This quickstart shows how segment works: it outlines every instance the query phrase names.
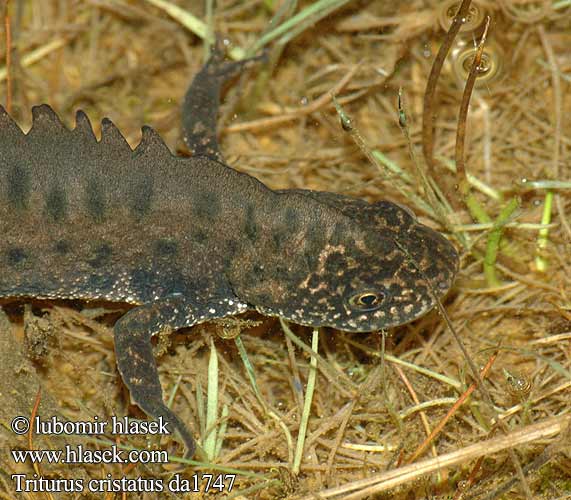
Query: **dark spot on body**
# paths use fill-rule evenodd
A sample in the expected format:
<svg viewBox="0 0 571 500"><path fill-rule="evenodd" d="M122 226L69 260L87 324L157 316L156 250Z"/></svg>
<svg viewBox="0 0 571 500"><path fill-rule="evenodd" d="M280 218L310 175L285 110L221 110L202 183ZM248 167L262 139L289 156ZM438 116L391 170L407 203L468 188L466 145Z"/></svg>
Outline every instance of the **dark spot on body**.
<svg viewBox="0 0 571 500"><path fill-rule="evenodd" d="M331 245L336 246L343 244L347 239L348 229L345 224L337 222L335 224L329 241Z"/></svg>
<svg viewBox="0 0 571 500"><path fill-rule="evenodd" d="M325 247L327 243L325 237L323 233L323 229L319 223L312 223L307 229L305 236L305 244L308 252L316 256L318 256Z"/></svg>
<svg viewBox="0 0 571 500"><path fill-rule="evenodd" d="M170 294L177 293L186 294L188 290L189 281L181 271L177 269L172 269L167 272L162 274L162 279L164 283L165 288L165 292L168 296Z"/></svg>
<svg viewBox="0 0 571 500"><path fill-rule="evenodd" d="M7 172L7 196L11 205L18 209L25 209L27 206L31 191L31 181L29 172L22 166L18 164L14 164Z"/></svg>
<svg viewBox="0 0 571 500"><path fill-rule="evenodd" d="M240 243L240 242L234 239L229 239L224 242L224 245L219 248L218 255L220 259L220 267L225 270L229 270L236 265L240 266L239 262L240 263L245 257L242 252L244 249Z"/></svg>
<svg viewBox="0 0 571 500"><path fill-rule="evenodd" d="M212 191L201 191L195 195L193 202L193 210L196 216L211 221L218 217L222 210L220 196L216 193Z"/></svg>
<svg viewBox="0 0 571 500"><path fill-rule="evenodd" d="M56 253L61 255L65 255L69 253L71 249L71 244L66 240L60 240L55 243L53 248Z"/></svg>
<svg viewBox="0 0 571 500"><path fill-rule="evenodd" d="M20 264L25 261L28 257L28 253L23 249L18 247L9 248L6 252L6 257L8 265L12 266L16 266Z"/></svg>
<svg viewBox="0 0 571 500"><path fill-rule="evenodd" d="M244 225L244 232L247 238L253 243L257 241L259 237L259 229L256 223L255 218L255 208L252 203L248 203L246 206L245 220Z"/></svg>
<svg viewBox="0 0 571 500"><path fill-rule="evenodd" d="M153 192L153 178L149 176L140 176L137 180L131 184L129 194L130 208L134 216L138 219L147 216L150 212L152 204Z"/></svg>
<svg viewBox="0 0 571 500"><path fill-rule="evenodd" d="M284 217L284 221L287 227L290 228L297 228L300 223L300 219L298 211L290 207L289 207L285 209Z"/></svg>
<svg viewBox="0 0 571 500"><path fill-rule="evenodd" d="M287 245L291 238L291 232L287 228L283 227L279 227L274 229L272 233L272 240L275 247L279 250L285 245Z"/></svg>
<svg viewBox="0 0 571 500"><path fill-rule="evenodd" d="M274 270L274 274L277 280L280 281L286 281L290 279L290 272L287 267L286 265L277 265Z"/></svg>
<svg viewBox="0 0 571 500"><path fill-rule="evenodd" d="M154 252L157 257L162 257L171 258L177 255L178 251L178 242L170 239L158 239L154 244Z"/></svg>
<svg viewBox="0 0 571 500"><path fill-rule="evenodd" d="M248 274L248 279L251 285L256 287L260 285L268 286L267 279L270 278L264 267L258 264L253 264Z"/></svg>
<svg viewBox="0 0 571 500"><path fill-rule="evenodd" d="M92 267L96 268L100 268L105 266L109 264L111 257L113 252L111 246L107 243L102 243L95 247L92 253L92 257L87 261Z"/></svg>
<svg viewBox="0 0 571 500"><path fill-rule="evenodd" d="M115 281L112 275L108 273L102 272L104 273L95 273L90 275L87 279L86 286L89 292L94 293L103 293L113 289L114 281Z"/></svg>
<svg viewBox="0 0 571 500"><path fill-rule="evenodd" d="M88 215L97 223L101 223L105 217L106 205L105 195L100 184L93 178L88 180L85 192L85 201Z"/></svg>
<svg viewBox="0 0 571 500"><path fill-rule="evenodd" d="M137 291L142 292L153 288L155 284L156 274L145 269L135 269L130 273L131 288Z"/></svg>
<svg viewBox="0 0 571 500"><path fill-rule="evenodd" d="M59 186L53 186L46 195L45 204L45 209L48 216L53 222L63 222L65 219L67 214L68 200L65 191Z"/></svg>
<svg viewBox="0 0 571 500"><path fill-rule="evenodd" d="M226 256L230 259L234 257L238 253L239 247L238 243L236 240L232 239L227 241L227 249Z"/></svg>

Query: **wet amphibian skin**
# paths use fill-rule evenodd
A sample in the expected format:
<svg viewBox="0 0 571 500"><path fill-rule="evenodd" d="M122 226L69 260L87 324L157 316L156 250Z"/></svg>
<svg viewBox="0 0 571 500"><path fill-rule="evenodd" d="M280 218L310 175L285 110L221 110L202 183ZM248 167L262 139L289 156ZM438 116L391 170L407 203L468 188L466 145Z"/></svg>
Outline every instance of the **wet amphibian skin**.
<svg viewBox="0 0 571 500"><path fill-rule="evenodd" d="M141 142L133 151L115 126L109 120L103 120L101 141L97 141L87 116L79 110L74 130L67 129L48 105L33 107L33 126L26 135L0 107L0 258L2 262L0 297L29 297L49 299L104 299L137 305L114 324L115 350L119 371L134 401L151 417L160 418L181 435L191 457L196 446L186 425L165 406L150 338L164 329L176 329L254 309L268 316L279 316L302 325L327 326L347 331L366 332L399 325L414 320L434 307L436 298L445 294L451 286L458 267L458 253L442 235L421 224L407 211L388 201L373 203L332 193L297 190L274 191L249 175L237 172L224 163L215 138L219 88L224 81L240 69L240 63L224 63L217 52L192 82L183 104L183 132L193 157L175 157L152 128L144 127Z"/></svg>

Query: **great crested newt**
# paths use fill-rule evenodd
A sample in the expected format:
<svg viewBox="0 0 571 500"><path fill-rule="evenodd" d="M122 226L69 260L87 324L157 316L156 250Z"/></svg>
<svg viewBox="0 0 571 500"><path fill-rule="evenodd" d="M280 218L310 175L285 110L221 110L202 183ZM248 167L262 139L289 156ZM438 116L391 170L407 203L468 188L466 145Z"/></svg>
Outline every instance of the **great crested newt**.
<svg viewBox="0 0 571 500"><path fill-rule="evenodd" d="M305 190L272 190L252 176L234 170L224 162L217 143L216 126L221 85L240 70L241 63L225 62L217 51L192 81L182 105L182 131L192 157L174 156L154 129L145 125L139 145L133 150L110 120L103 119L101 137L98 141L84 112L77 111L75 128L68 130L48 105L32 107L33 127L26 134L0 106L0 256L1 262L0 297L29 297L45 299L100 299L135 304L113 327L117 368L135 403L145 412L180 433L190 457L195 452L195 440L185 424L165 405L150 338L165 329L177 329L250 310L315 327L325 326L347 331L365 332L392 327L414 320L434 307L437 299L451 288L458 266L458 255L452 244L442 235L419 222L411 212L389 201L371 202L334 193Z"/></svg>

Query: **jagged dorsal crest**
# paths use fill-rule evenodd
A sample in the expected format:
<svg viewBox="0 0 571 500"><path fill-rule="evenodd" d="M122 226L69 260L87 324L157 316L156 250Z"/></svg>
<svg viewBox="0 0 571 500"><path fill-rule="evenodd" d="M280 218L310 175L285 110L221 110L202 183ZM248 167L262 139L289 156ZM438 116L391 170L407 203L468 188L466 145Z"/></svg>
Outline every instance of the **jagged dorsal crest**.
<svg viewBox="0 0 571 500"><path fill-rule="evenodd" d="M28 134L29 135L42 134L40 135L51 134L55 135L69 132L53 109L47 104L37 105L32 107L32 126Z"/></svg>
<svg viewBox="0 0 571 500"><path fill-rule="evenodd" d="M76 162L81 156L81 166L93 163L111 165L115 162L118 165L125 165L132 160L136 161L140 156L143 161L166 163L173 158L173 154L158 133L149 126L142 127L142 139L134 151L120 131L107 117L101 121L101 140L97 139L90 120L84 111L76 111L75 127L71 130L64 125L58 116L48 104L32 107L32 126L26 134L7 112L4 108L0 106L0 148L9 152L10 156L18 157L20 151L27 151L31 158L36 158L47 165L65 162Z"/></svg>
<svg viewBox="0 0 571 500"><path fill-rule="evenodd" d="M95 134L90 120L86 113L81 110L77 110L75 118L75 127L72 132L75 135L94 144L98 142Z"/></svg>
<svg viewBox="0 0 571 500"><path fill-rule="evenodd" d="M130 154L132 151L130 145L117 127L109 118L106 117L101 120L101 139L100 144L107 147L111 150L119 151L123 153L127 150Z"/></svg>
<svg viewBox="0 0 571 500"><path fill-rule="evenodd" d="M12 139L17 138L17 137L23 139L25 135L21 129L11 116L8 113L4 107L0 104L0 139L8 136Z"/></svg>
<svg viewBox="0 0 571 500"><path fill-rule="evenodd" d="M155 158L163 158L172 156L172 154L160 135L151 127L146 125L141 128L142 134L142 139L134 151L136 156L142 155Z"/></svg>

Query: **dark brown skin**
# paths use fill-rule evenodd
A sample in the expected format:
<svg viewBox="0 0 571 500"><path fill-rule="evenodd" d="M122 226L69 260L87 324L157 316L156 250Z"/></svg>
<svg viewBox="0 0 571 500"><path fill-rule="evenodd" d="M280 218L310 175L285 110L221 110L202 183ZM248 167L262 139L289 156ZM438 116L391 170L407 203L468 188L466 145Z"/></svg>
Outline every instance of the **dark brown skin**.
<svg viewBox="0 0 571 500"><path fill-rule="evenodd" d="M192 435L174 413L165 406L150 339L164 329L178 329L252 309L313 327L328 326L343 330L363 332L396 326L414 320L434 307L436 300L450 289L459 264L456 250L443 236L416 221L409 212L387 201L372 203L331 193L296 190L272 191L253 177L236 171L224 164L216 142L215 128L220 87L242 64L222 62L218 52L192 82L183 107L183 127L187 144L194 154L191 158L174 157L157 134L147 126L143 128L143 140L133 152L113 123L104 120L101 142L97 142L87 116L78 111L74 131L64 127L49 106L33 107L33 125L27 136L0 107L0 257L2 263L0 297L22 296L39 298L104 299L138 305L115 324L115 349L119 371L135 402L150 416L162 419L181 434L190 457L196 449Z"/></svg>

